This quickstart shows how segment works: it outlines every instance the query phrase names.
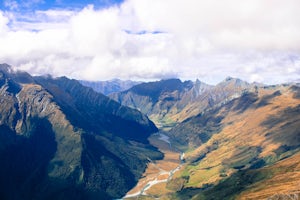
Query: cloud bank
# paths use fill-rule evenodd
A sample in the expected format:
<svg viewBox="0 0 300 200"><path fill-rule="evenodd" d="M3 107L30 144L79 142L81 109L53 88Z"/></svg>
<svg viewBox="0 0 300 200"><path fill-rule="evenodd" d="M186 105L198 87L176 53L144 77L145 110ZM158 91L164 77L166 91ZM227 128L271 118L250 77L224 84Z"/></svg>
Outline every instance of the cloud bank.
<svg viewBox="0 0 300 200"><path fill-rule="evenodd" d="M91 4L80 10L65 9L39 10L23 13L11 11L0 10L0 63L5 62L14 66L18 69L25 70L35 75L48 74L55 76L66 76L77 79L96 80L105 80L113 78L146 80L178 77L184 79L193 79L198 78L210 83L216 83L228 76L240 77L250 82L257 81L272 84L300 80L300 11L300 0L244 0L226 0L222 1L214 0L190 0L186 1L178 0L128 0L121 4L103 9L95 9ZM7 1L12 8L18 6L11 1Z"/></svg>

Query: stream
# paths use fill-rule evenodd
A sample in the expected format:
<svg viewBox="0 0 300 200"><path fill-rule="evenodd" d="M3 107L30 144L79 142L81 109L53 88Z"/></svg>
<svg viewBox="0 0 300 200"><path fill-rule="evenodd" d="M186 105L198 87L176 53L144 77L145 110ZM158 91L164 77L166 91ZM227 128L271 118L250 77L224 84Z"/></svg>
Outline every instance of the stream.
<svg viewBox="0 0 300 200"><path fill-rule="evenodd" d="M169 171L164 170L157 167L159 170L154 180L153 179L146 182L145 186L143 187L137 192L130 194L126 194L122 199L137 197L141 195L147 195L146 191L150 189L153 186L157 184L167 182L171 180L175 172L179 170L183 164L184 162L184 158L185 154L182 152L176 151L176 152L180 153L179 160L179 165L175 168ZM162 133L158 133L155 135L159 135L158 140L160 140L168 144L171 151L174 151L174 150L170 141L170 138L166 135ZM167 175L168 177L164 179L158 180L158 177L162 175ZM156 166L156 164L152 161L149 159L150 162ZM162 151L162 153L164 153L165 154L167 152Z"/></svg>

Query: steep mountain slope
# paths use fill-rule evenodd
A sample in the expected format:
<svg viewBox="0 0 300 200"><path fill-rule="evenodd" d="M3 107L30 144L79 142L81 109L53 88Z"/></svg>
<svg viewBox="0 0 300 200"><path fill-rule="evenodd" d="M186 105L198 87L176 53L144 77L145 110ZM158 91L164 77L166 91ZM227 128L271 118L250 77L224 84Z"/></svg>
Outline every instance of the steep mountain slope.
<svg viewBox="0 0 300 200"><path fill-rule="evenodd" d="M54 79L47 77L39 77L35 78L26 73L14 73L8 65L0 65L0 157L1 161L0 172L0 199L108 199L121 197L133 186L144 171L149 158L156 159L161 158L161 154L148 144L147 137L158 130L148 118L137 111L123 106L92 90L83 86L76 81L65 78Z"/></svg>
<svg viewBox="0 0 300 200"><path fill-rule="evenodd" d="M256 84L250 84L237 78L227 77L225 80L216 85L211 87L208 89L197 95L197 98L187 104L182 111L172 117L174 119L180 119L177 121L181 122L193 116L197 115L203 111L207 110L225 103L235 98L239 97L246 92L252 91L252 92L256 90L257 86Z"/></svg>
<svg viewBox="0 0 300 200"><path fill-rule="evenodd" d="M196 101L197 98L212 87L197 80L194 84L192 81L188 81L182 82L178 79L170 79L168 80L163 80L155 82L144 83L137 85L126 91L109 95L113 99L119 102L123 105L135 108L148 115L151 120L153 120L158 127L165 127L174 126L174 124L184 119L189 116L180 117L176 118L175 116L179 115L179 113L184 112L184 110L187 106Z"/></svg>
<svg viewBox="0 0 300 200"><path fill-rule="evenodd" d="M179 189L173 186L178 182L184 183L177 193L169 197L173 199L262 199L276 195L278 191L294 193L300 190L299 185L299 163L300 139L300 100L299 96L300 88L296 86L282 85L283 86L265 87L257 88L256 92L245 92L242 96L215 107L185 121L167 134L175 140L177 146L189 150L186 154L186 164L169 184L175 191Z"/></svg>
<svg viewBox="0 0 300 200"><path fill-rule="evenodd" d="M196 82L188 81L182 82L178 79L174 79L164 80L137 85L126 91L109 95L113 99L124 105L135 108L148 115L151 120L160 128L168 129L181 122L206 110L240 96L247 91L255 91L257 87L255 84L250 84L239 79L229 77L215 86L208 85L198 80Z"/></svg>
<svg viewBox="0 0 300 200"><path fill-rule="evenodd" d="M136 110L123 106L107 97L99 93L95 92L90 88L82 86L77 80L70 80L64 77L55 79L44 77L36 77L35 80L52 94L59 105L65 112L68 118L72 123L79 124L82 129L93 131L106 131L111 132L123 138L145 142L146 144L149 134L158 131L155 126L147 117Z"/></svg>
<svg viewBox="0 0 300 200"><path fill-rule="evenodd" d="M129 80L122 81L124 80L116 79L112 79L114 80L102 81L85 81L81 80L80 83L85 86L90 87L97 92L107 95L112 93L124 91L136 85L141 83L142 82L138 82Z"/></svg>

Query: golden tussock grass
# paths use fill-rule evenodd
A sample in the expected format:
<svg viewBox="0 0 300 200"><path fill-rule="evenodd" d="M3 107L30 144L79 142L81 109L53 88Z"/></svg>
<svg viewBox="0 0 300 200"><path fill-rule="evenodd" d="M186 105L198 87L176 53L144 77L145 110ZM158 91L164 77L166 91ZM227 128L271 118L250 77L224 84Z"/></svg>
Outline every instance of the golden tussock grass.
<svg viewBox="0 0 300 200"><path fill-rule="evenodd" d="M286 92L281 95L275 97L270 100L267 105L260 107L247 109L245 112L241 113L237 111L230 111L221 122L223 124L223 128L220 133L213 135L207 143L197 148L193 151L187 153L187 160L192 160L204 154L206 155L202 160L198 162L196 166L186 168L183 172L184 174L188 171L190 179L186 186L200 186L206 183L214 183L222 178L219 177L221 171L222 171L229 175L235 171L223 165L227 159L229 164L250 161L252 155L249 155L249 151L255 147L252 153L255 157L255 148L259 148L257 157L261 158L274 155L274 151L284 144L293 145L297 143L295 139L295 130L299 129L299 127L300 115L290 117L277 123L270 127L263 125L263 122L273 117L279 116L286 109L295 107L300 104L300 100L293 98L293 93ZM269 90L262 90L259 94L260 97L271 94L275 91ZM289 131L284 133L280 131L283 126L289 122ZM268 137L267 133L274 133L273 137ZM216 148L212 149L214 142L218 144ZM220 109L219 113L224 112L224 109ZM250 150L242 151L243 147ZM210 151L206 150L210 148Z"/></svg>

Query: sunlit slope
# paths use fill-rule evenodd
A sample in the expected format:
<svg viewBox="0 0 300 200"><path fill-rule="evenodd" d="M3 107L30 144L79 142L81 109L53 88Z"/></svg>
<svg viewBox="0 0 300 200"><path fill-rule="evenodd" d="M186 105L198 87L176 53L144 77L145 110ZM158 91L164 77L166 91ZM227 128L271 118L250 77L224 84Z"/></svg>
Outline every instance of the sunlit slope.
<svg viewBox="0 0 300 200"><path fill-rule="evenodd" d="M262 199L271 198L276 199L276 197L286 198L290 195L292 197L296 197L294 196L300 197L300 153L299 153L283 160L271 166L267 167L257 170L249 171L248 175L255 174L268 174L268 176L263 180L253 184L249 185L245 190L245 191L238 195L236 199Z"/></svg>
<svg viewBox="0 0 300 200"><path fill-rule="evenodd" d="M259 185L259 181L278 180L272 175L268 175L264 167L268 165L271 171L280 172L280 164L274 164L281 159L282 165L289 165L289 171L298 171L298 159L289 158L299 151L300 143L300 108L299 87L295 86L278 86L271 87L260 88L255 92L248 92L237 98L225 104L203 113L182 123L169 132L179 147L186 147L188 149L187 158L187 162L184 168L177 174L177 178L185 181L184 188L171 198L179 198L195 196L199 199L221 199L234 197L244 191L240 197L242 198L244 193L248 195L252 192L248 190L252 184L257 184L257 188L262 191L267 190L263 184ZM284 187L294 180L287 174L283 170L277 183L277 188ZM258 177L249 177L251 174L260 169ZM292 176L299 176L295 172ZM274 194L269 191L268 195ZM286 158L288 163L284 163ZM238 181L234 180L238 176ZM211 192L204 192L207 190Z"/></svg>

